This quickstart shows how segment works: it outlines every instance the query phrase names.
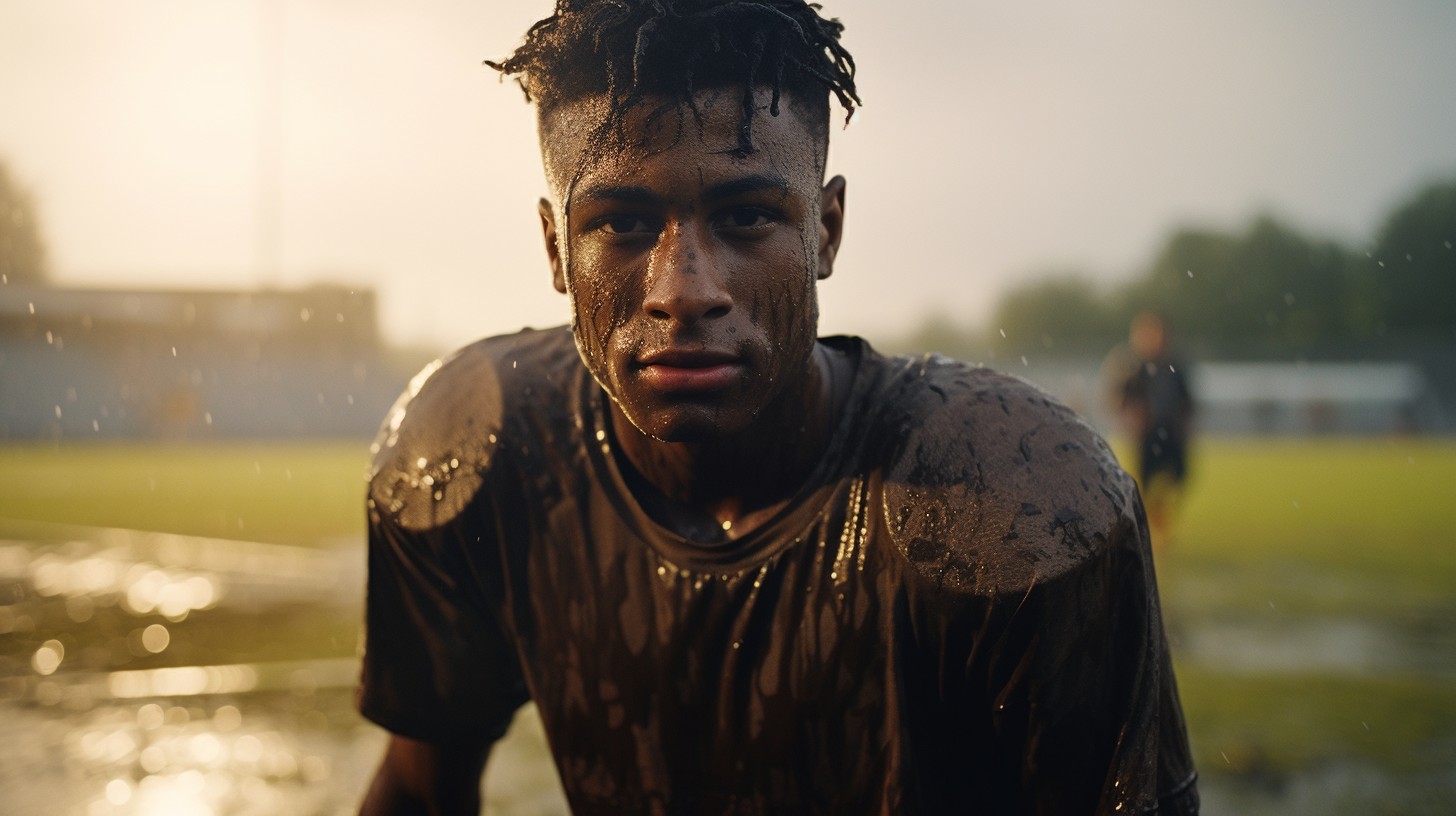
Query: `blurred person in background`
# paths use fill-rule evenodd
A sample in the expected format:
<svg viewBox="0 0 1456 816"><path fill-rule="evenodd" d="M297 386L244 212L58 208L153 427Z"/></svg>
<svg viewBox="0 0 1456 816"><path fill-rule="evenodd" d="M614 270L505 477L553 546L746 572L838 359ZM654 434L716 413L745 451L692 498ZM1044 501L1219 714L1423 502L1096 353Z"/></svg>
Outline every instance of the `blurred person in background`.
<svg viewBox="0 0 1456 816"><path fill-rule="evenodd" d="M1187 470L1188 451L1194 413L1194 402L1182 363L1173 354L1168 322L1155 312L1146 311L1137 315L1131 323L1127 347L1113 350L1108 362L1109 396L1130 444L1136 445L1137 475L1148 516L1154 549L1165 550L1173 533L1173 524Z"/></svg>
<svg viewBox="0 0 1456 816"><path fill-rule="evenodd" d="M361 712L394 733L363 807L363 813L477 813L486 756L524 702L536 702L572 810L579 814L865 813L1194 814L1198 799L1136 491L1100 438L1063 406L1024 381L942 358L884 358L858 337L817 338L817 283L831 274L842 236L846 180L825 177L832 95L850 112L857 102L852 58L839 43L841 25L800 0L562 0L498 69L519 79L535 107L550 196L538 204L555 289L569 296L572 326L484 339L425 369L391 413L379 437L369 492L369 582Z"/></svg>

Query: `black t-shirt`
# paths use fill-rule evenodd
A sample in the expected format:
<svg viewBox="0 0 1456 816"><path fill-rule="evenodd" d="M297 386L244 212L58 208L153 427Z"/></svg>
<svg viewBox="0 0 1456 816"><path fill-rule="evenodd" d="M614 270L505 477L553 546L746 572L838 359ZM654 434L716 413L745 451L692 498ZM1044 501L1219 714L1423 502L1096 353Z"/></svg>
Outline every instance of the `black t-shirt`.
<svg viewBox="0 0 1456 816"><path fill-rule="evenodd" d="M1134 487L1098 436L1059 403L1023 381L938 357L883 359L858 338L822 339L855 373L847 405L815 473L777 516L736 540L712 546L688 542L649 520L632 497L613 459L605 402L564 328L493 338L471 345L417 377L381 430L369 495L369 582L361 712L394 733L445 744L497 738L521 703L535 700L574 813L1101 814L1196 812L1194 774L1161 621L1143 513Z"/></svg>

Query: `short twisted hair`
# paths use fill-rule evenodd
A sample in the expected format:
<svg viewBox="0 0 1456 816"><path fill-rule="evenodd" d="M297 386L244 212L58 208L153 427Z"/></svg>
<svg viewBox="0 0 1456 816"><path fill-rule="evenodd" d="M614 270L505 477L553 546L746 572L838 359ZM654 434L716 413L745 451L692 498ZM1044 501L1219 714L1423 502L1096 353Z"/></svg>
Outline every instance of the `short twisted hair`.
<svg viewBox="0 0 1456 816"><path fill-rule="evenodd" d="M819 114L808 120L827 133L828 97L832 92L846 111L846 122L860 100L854 84L854 59L838 41L844 25L818 15L819 5L798 0L557 0L554 13L530 27L523 44L504 60L485 64L516 78L543 121L559 104L591 95L605 95L611 108L594 141L599 142L613 129L620 129L626 111L650 96L667 97L667 103L649 114L653 118L685 106L696 115L695 91L726 86L743 87L743 117L738 136L738 151L753 153L754 88L771 89L770 115L777 116L783 92Z"/></svg>

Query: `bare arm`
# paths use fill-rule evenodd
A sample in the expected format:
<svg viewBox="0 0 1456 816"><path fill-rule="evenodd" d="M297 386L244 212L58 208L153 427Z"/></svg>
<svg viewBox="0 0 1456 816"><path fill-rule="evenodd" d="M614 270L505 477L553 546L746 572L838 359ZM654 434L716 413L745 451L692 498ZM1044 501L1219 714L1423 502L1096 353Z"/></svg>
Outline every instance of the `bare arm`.
<svg viewBox="0 0 1456 816"><path fill-rule="evenodd" d="M360 816L478 816L480 809L480 780L490 748L489 741L483 745L440 745L393 735L361 808Z"/></svg>

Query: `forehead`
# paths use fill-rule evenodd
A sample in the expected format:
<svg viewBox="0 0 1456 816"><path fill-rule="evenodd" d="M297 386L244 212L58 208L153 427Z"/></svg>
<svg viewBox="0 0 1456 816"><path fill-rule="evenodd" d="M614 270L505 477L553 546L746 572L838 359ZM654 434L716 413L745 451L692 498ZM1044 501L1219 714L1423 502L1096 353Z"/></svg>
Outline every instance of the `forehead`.
<svg viewBox="0 0 1456 816"><path fill-rule="evenodd" d="M762 89L755 96L756 113L751 121L753 153L741 152L739 134L744 122L741 89L725 88L700 91L693 97L697 109L662 98L648 97L626 113L620 129L602 130L610 110L605 95L590 96L557 105L541 122L541 147L548 179L559 200L565 198L569 186L591 180L638 181L643 176L679 175L706 183L707 177L736 172L756 172L770 168L791 185L822 184L825 143L800 110L785 97L776 116L769 113L770 94Z"/></svg>

